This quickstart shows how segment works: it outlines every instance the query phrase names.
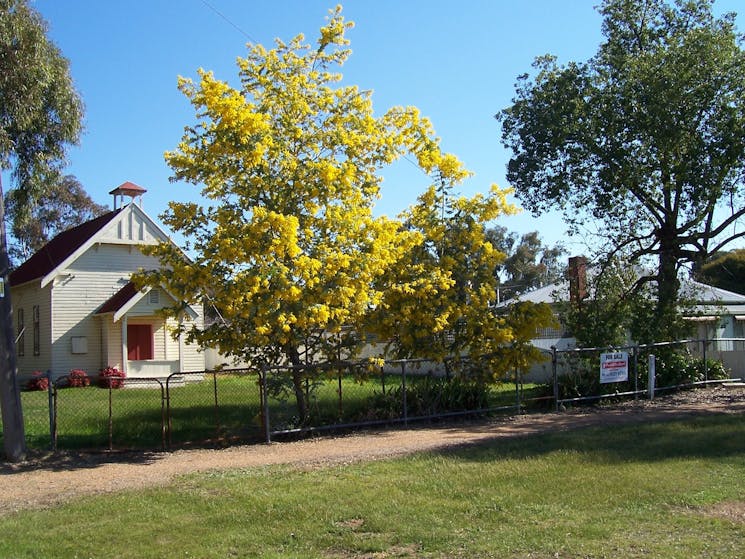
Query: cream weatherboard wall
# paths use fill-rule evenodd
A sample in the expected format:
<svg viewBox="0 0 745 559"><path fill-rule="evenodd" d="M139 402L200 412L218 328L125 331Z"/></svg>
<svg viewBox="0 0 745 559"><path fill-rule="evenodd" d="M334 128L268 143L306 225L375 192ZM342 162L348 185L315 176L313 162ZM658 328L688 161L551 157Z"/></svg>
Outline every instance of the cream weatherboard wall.
<svg viewBox="0 0 745 559"><path fill-rule="evenodd" d="M130 274L140 268L149 269L157 266L157 261L142 254L136 246L128 245L96 244L79 257L63 274L54 280L55 285L52 295L54 309L52 331L52 341L54 348L54 374L63 375L73 368L78 368L92 372L112 363L103 362L100 349L102 345L102 323L94 314L101 305L128 283ZM86 339L87 349L86 353L72 353L72 338ZM121 347L121 337L118 343Z"/></svg>
<svg viewBox="0 0 745 559"><path fill-rule="evenodd" d="M158 294L139 293L130 288L128 300L119 301L113 296L126 292L132 274L142 269L154 269L160 265L156 258L142 254L140 245L169 240L167 236L136 204L130 204L112 213L110 220L87 239L77 239L80 245L37 279L12 287L15 329L18 330L18 310L22 308L25 329L23 355L19 355L19 372L26 376L37 370L50 370L55 377L64 376L72 369L82 369L93 376L106 365L128 370L129 363L125 363L126 324L151 324L153 328L153 361L172 361L182 371L201 371L205 368L204 356L197 347L172 339L173 323L168 326L158 310L175 302L164 290L155 290ZM39 309L41 343L38 355L33 355L32 324L34 307ZM140 364L140 371L132 367L133 376L151 376L152 371L159 370L155 363L135 362ZM190 317L200 328L203 322L201 305L190 306ZM117 301L121 308L116 312L98 313L108 301Z"/></svg>
<svg viewBox="0 0 745 559"><path fill-rule="evenodd" d="M203 371L205 367L205 360L203 354L196 345L188 344L182 339L174 336L179 323L173 318L166 319L158 314L158 310L165 306L173 306L176 302L168 293L161 289L153 289L138 301L127 313L127 324L138 325L151 325L153 333L153 362L174 362L170 372L190 372ZM119 362L123 362L123 346L121 342L121 332L123 327L120 323L118 330L119 338L118 350L115 342L111 345ZM192 309L198 314L194 318L186 316L182 319L186 322L195 322L200 327L203 323L202 308ZM133 376L144 375L136 372L136 367L130 363L129 369Z"/></svg>
<svg viewBox="0 0 745 559"><path fill-rule="evenodd" d="M46 372L52 368L52 354L51 323L49 319L51 315L51 306L52 286L40 289L36 282L21 287L12 293L14 332L17 338L17 361L19 370L30 374L37 371ZM38 313L38 351L35 351L34 336L34 308ZM23 334L19 330L19 313L23 314Z"/></svg>
<svg viewBox="0 0 745 559"><path fill-rule="evenodd" d="M96 318L101 323L102 349L102 362L117 369L122 370L123 366L122 361L122 321L114 322L112 315L101 315Z"/></svg>

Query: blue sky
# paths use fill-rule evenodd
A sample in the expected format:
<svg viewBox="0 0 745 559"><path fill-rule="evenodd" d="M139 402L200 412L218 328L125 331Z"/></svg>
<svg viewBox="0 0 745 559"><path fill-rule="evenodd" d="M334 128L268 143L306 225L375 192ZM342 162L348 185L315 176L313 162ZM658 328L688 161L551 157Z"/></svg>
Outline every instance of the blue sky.
<svg viewBox="0 0 745 559"><path fill-rule="evenodd" d="M237 75L235 59L246 52L245 44L251 40L272 47L275 36L287 40L302 32L313 42L333 2L302 0L30 0L49 24L49 35L71 62L71 72L86 106L85 129L80 145L71 151L68 172L76 176L96 202L111 204L110 190L129 180L147 189L142 206L153 217L164 211L169 200L198 200L198 186L168 182L172 172L164 162L163 153L176 147L185 126L195 123L194 110L176 87L177 76L196 77L197 68L213 70L218 78L234 82ZM493 115L511 103L516 76L529 70L536 55L555 53L561 62L591 58L602 38L595 0L462 0L458 2L435 0L349 0L343 3L345 17L357 25L348 33L353 54L343 70L346 82L371 90L377 113L395 105L415 105L431 119L445 150L456 154L475 175L459 189L464 195L486 190L492 182L506 187L505 168L510 153L500 144L500 128ZM430 181L412 165L404 162L385 172L384 188L375 212L394 216L413 202ZM532 217L525 211L519 216L499 219L497 223L519 233L538 230L547 244L563 241L573 253L582 251L581 240L567 239L559 216ZM740 0L717 0L714 12L745 11ZM745 31L745 17L738 15L738 29Z"/></svg>

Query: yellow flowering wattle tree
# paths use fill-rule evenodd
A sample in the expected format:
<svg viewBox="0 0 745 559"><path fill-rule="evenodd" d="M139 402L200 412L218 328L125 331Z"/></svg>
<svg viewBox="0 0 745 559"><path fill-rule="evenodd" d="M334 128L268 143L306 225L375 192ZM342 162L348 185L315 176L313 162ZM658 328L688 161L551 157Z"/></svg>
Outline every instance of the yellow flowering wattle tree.
<svg viewBox="0 0 745 559"><path fill-rule="evenodd" d="M177 179L201 185L206 204L172 202L162 218L166 225L185 236L189 260L167 243L151 249L159 258L164 268L139 276L140 283L165 286L178 299L194 303L206 297L220 318L202 330L192 327L186 331L188 338L204 347L217 347L224 354L261 365L288 363L298 368L292 380L300 418L308 413L300 368L309 358L338 357L340 349L357 347L345 332L361 323L364 316L381 302L385 285L381 278L422 238L418 232L406 230L395 220L373 216L372 207L379 194L380 170L405 154L411 154L429 170L436 168L445 176L460 171L431 163L445 160L430 124L415 108L393 108L375 117L370 93L342 84L338 70L350 54L344 32L353 25L343 19L339 6L331 12L315 46L307 44L302 34L267 51L262 45L249 45L247 57L237 59L241 87L235 88L206 71L199 71L199 81L180 79L179 87L195 107L198 123L186 129L179 147L165 156ZM426 289L430 280L423 279L421 288Z"/></svg>
<svg viewBox="0 0 745 559"><path fill-rule="evenodd" d="M388 350L397 358L427 358L445 362L451 372L453 365L462 372L475 373L484 381L499 379L514 368L525 370L543 357L529 343L539 328L553 324L555 320L550 307L544 304L520 303L498 312L494 307L497 297L498 280L495 270L507 256L494 248L487 238L487 224L502 215L514 214L517 210L506 198L510 192L492 185L488 193L469 198L452 194L453 188L469 174L454 156L445 155L432 162L438 179L403 216L408 229L421 235L421 242L411 246L393 273L386 278L388 284L382 301L371 315L369 328L388 342Z"/></svg>

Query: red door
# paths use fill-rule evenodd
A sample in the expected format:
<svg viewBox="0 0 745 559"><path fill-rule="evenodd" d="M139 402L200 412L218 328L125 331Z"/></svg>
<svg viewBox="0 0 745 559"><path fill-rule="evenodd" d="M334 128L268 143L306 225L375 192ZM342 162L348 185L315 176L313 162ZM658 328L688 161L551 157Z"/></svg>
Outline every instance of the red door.
<svg viewBox="0 0 745 559"><path fill-rule="evenodd" d="M128 360L132 361L141 360L149 360L153 359L153 337L151 325L147 325L127 324L127 331Z"/></svg>

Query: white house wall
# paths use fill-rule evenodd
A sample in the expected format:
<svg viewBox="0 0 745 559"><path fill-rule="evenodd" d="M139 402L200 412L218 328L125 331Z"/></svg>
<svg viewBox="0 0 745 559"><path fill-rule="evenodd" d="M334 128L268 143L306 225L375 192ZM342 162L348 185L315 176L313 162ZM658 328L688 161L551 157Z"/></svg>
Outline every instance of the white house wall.
<svg viewBox="0 0 745 559"><path fill-rule="evenodd" d="M205 367L205 358L203 352L198 351L198 346L192 344L180 343L178 339L174 339L173 334L179 323L170 317L166 324L161 317L152 318L159 308L173 304L173 300L163 290L159 290L159 303L150 303L149 292L127 313L129 324L153 324L154 352L155 359L170 360L179 360L180 346L183 350L182 365L181 369L185 372L203 371ZM198 314L196 319L197 326L201 328L203 324L202 310L200 305L196 305L194 309Z"/></svg>
<svg viewBox="0 0 745 559"><path fill-rule="evenodd" d="M54 347L53 373L64 376L73 368L80 368L94 374L101 368L101 353L102 341L100 320L93 317L93 313L128 282L132 272L140 268L149 269L157 267L157 259L143 255L136 246L96 244L74 261L64 274L55 278L53 290L54 316L51 339ZM72 354L72 337L84 337L87 341L87 352L83 354ZM109 339L107 345L110 351L117 341Z"/></svg>
<svg viewBox="0 0 745 559"><path fill-rule="evenodd" d="M102 345L102 351L100 367L108 365L123 371L122 334L122 322L113 322L112 315L104 315L97 318L101 325L101 332L104 337Z"/></svg>
<svg viewBox="0 0 745 559"><path fill-rule="evenodd" d="M205 359L206 361L205 353L199 349L198 344L187 344L184 337L183 341L176 340L169 334L169 340L171 349L178 356L179 345L183 350L182 365L182 372L193 372L202 371L206 369ZM187 328L194 322L200 330L203 326L203 316L201 306L195 310L199 313L197 318L193 321L187 319Z"/></svg>
<svg viewBox="0 0 745 559"><path fill-rule="evenodd" d="M39 281L34 281L25 285L13 288L11 300L13 311L13 330L14 336L18 336L18 310L23 308L25 330L24 341L24 356L17 355L18 372L24 377L36 371L46 372L52 368L52 348L50 322L51 310L51 286L39 290ZM40 338L39 355L34 355L33 332L33 309L35 305L39 307Z"/></svg>
<svg viewBox="0 0 745 559"><path fill-rule="evenodd" d="M153 244L159 240L163 240L163 234L158 230L153 229L152 225L139 211L136 206L132 205L126 208L121 218L116 220L102 232L98 239L104 242L117 243L117 242Z"/></svg>

